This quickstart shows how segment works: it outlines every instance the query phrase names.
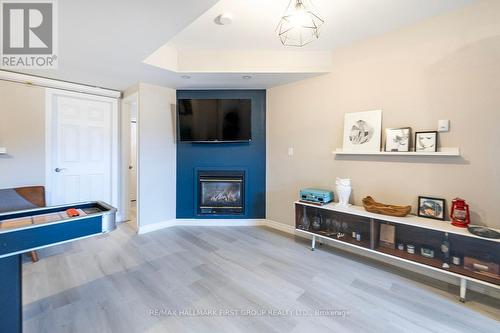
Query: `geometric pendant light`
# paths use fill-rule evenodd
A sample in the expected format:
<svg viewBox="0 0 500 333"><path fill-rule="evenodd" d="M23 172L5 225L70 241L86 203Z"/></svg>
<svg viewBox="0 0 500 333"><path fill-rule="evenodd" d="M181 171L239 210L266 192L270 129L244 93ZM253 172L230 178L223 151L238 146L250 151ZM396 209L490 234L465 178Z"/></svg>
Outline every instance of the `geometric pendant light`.
<svg viewBox="0 0 500 333"><path fill-rule="evenodd" d="M320 28L324 21L319 16L319 15L313 12L313 6L310 0L291 0L286 10L277 27L278 35L282 44L286 46L290 46L301 47L310 43L319 38Z"/></svg>

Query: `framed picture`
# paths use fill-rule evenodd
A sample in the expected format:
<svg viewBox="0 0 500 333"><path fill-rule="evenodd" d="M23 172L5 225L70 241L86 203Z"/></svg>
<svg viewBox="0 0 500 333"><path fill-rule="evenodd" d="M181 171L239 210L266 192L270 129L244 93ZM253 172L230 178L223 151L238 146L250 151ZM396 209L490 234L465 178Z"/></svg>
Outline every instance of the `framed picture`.
<svg viewBox="0 0 500 333"><path fill-rule="evenodd" d="M347 151L354 151L379 152L381 143L382 117L382 110L376 110L374 111L358 112L345 114L344 130L343 149Z"/></svg>
<svg viewBox="0 0 500 333"><path fill-rule="evenodd" d="M407 127L405 128L389 128L385 130L386 134L385 149L386 152L409 152L411 143L411 128Z"/></svg>
<svg viewBox="0 0 500 333"><path fill-rule="evenodd" d="M427 197L419 196L418 201L418 216L440 220L444 220L445 218L446 207L445 206L446 200L444 199Z"/></svg>
<svg viewBox="0 0 500 333"><path fill-rule="evenodd" d="M416 132L415 135L415 151L418 152L437 152L437 140L438 132L436 131L427 131L425 132Z"/></svg>
<svg viewBox="0 0 500 333"><path fill-rule="evenodd" d="M395 227L396 226L385 223L381 223L380 225L379 246L390 248L394 249L395 247Z"/></svg>

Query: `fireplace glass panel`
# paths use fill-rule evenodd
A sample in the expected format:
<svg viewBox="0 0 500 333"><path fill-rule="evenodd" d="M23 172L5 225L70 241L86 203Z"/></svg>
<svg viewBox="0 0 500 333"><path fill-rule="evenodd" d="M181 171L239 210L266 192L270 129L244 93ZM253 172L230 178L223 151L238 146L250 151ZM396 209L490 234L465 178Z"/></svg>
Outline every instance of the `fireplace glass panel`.
<svg viewBox="0 0 500 333"><path fill-rule="evenodd" d="M203 171L198 174L198 214L203 215L236 215L244 213L244 186L244 172L238 171Z"/></svg>
<svg viewBox="0 0 500 333"><path fill-rule="evenodd" d="M242 181L214 180L207 181L201 180L201 207L241 207L241 197Z"/></svg>

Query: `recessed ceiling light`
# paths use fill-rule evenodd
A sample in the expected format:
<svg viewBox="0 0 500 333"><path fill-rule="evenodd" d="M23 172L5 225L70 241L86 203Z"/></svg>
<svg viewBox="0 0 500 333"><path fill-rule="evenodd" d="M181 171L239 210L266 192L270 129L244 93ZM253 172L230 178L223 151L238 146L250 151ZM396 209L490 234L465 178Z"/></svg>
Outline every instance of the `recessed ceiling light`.
<svg viewBox="0 0 500 333"><path fill-rule="evenodd" d="M184 79L189 79L192 77L188 75L182 75L181 78Z"/></svg>
<svg viewBox="0 0 500 333"><path fill-rule="evenodd" d="M218 25L228 25L232 23L233 19L231 14L226 13L218 15L214 20L214 23Z"/></svg>
<svg viewBox="0 0 500 333"><path fill-rule="evenodd" d="M242 76L243 79L248 80L252 78L250 75L249 75Z"/></svg>

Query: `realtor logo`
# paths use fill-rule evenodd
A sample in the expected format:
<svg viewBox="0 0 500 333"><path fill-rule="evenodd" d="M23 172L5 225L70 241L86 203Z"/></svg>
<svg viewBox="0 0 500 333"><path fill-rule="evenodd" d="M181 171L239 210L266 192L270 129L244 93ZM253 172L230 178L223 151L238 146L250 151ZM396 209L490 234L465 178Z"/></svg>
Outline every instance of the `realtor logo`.
<svg viewBox="0 0 500 333"><path fill-rule="evenodd" d="M56 0L1 0L1 14L2 22L1 26L2 46L2 55L1 67L5 69L52 69L57 68L57 13Z"/></svg>

